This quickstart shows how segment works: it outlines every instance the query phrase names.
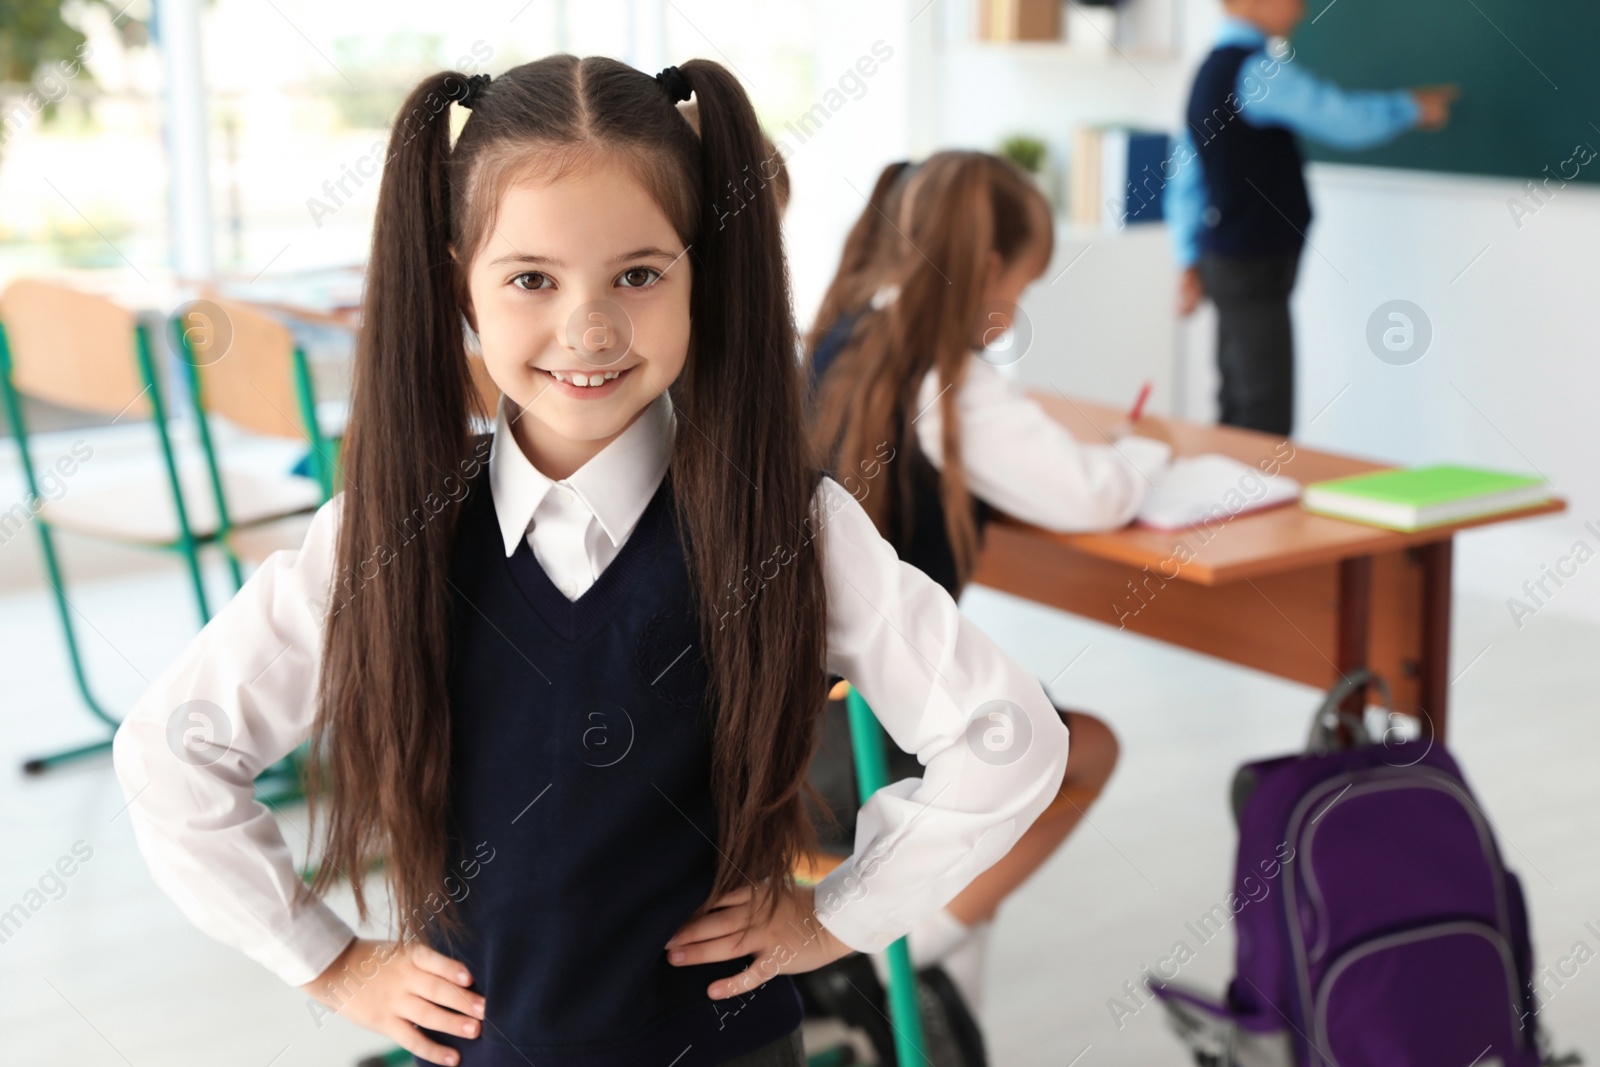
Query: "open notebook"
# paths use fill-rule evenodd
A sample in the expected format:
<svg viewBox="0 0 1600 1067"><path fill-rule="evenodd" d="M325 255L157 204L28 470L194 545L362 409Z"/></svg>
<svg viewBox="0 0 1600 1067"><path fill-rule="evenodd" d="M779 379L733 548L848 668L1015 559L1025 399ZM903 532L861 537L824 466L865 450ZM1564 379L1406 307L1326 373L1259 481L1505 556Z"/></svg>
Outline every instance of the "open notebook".
<svg viewBox="0 0 1600 1067"><path fill-rule="evenodd" d="M1157 476L1136 517L1138 525L1170 530L1227 520L1238 515L1298 500L1302 486L1287 475L1270 476L1256 468L1218 453L1176 458L1167 469Z"/></svg>

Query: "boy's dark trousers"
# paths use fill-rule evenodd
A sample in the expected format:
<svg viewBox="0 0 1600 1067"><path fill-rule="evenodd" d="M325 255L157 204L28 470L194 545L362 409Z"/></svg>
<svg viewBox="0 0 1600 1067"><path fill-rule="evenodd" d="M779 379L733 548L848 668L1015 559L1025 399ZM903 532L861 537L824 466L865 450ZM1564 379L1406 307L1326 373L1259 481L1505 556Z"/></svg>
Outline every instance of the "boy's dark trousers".
<svg viewBox="0 0 1600 1067"><path fill-rule="evenodd" d="M1238 257L1203 252L1198 263L1202 284L1218 310L1217 360L1221 381L1219 393L1220 423L1286 436L1291 433L1294 396L1294 350L1289 298L1295 282L1300 251L1284 254Z"/></svg>

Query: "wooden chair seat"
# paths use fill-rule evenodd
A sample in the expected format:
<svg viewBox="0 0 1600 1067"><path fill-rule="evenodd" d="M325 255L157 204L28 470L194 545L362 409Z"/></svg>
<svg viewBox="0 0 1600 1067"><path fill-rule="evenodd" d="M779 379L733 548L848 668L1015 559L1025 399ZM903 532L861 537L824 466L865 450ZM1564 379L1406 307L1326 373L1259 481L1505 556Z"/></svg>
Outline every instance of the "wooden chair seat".
<svg viewBox="0 0 1600 1067"><path fill-rule="evenodd" d="M59 500L45 504L39 515L54 527L115 541L161 547L179 544L180 527L164 472L152 469L100 486L75 486ZM239 528L312 511L322 502L320 487L314 479L224 468L221 473L232 525ZM214 498L206 471L201 468L180 469L179 477L192 533L197 540L214 540L219 525Z"/></svg>

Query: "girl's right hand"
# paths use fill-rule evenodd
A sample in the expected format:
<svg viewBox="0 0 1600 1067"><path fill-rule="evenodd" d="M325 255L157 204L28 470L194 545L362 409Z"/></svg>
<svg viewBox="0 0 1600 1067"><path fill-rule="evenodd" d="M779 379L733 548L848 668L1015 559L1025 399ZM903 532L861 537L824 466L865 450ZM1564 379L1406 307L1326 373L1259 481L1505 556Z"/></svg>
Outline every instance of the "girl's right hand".
<svg viewBox="0 0 1600 1067"><path fill-rule="evenodd" d="M452 1067L460 1062L456 1051L426 1038L417 1027L475 1038L480 1034L485 1011L485 997L466 988L473 982L464 965L418 942L403 946L397 942L354 939L321 975L301 988L345 1018L365 1028L386 1035L416 1057Z"/></svg>

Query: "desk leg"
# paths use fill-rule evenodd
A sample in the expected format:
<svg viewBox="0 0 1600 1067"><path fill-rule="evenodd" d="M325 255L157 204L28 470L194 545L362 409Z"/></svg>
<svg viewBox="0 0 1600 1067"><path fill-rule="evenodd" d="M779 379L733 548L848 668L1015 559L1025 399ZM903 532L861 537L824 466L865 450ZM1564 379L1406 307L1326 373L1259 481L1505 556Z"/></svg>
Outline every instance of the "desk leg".
<svg viewBox="0 0 1600 1067"><path fill-rule="evenodd" d="M1339 562L1339 677L1365 667L1369 633L1373 622L1373 556L1362 555ZM1345 697L1339 709L1361 719L1366 712L1366 685ZM1339 736L1344 737L1344 726L1339 724Z"/></svg>
<svg viewBox="0 0 1600 1067"><path fill-rule="evenodd" d="M1338 594L1337 669L1341 677L1366 666L1368 661L1372 590L1372 558L1364 556L1340 561L1338 573ZM1364 714L1367 689L1363 687L1349 694L1341 709L1359 718Z"/></svg>
<svg viewBox="0 0 1600 1067"><path fill-rule="evenodd" d="M1447 729L1452 595L1453 539L1423 545L1419 550L1423 571L1421 653L1419 667L1419 708L1424 736L1430 735L1443 743Z"/></svg>

